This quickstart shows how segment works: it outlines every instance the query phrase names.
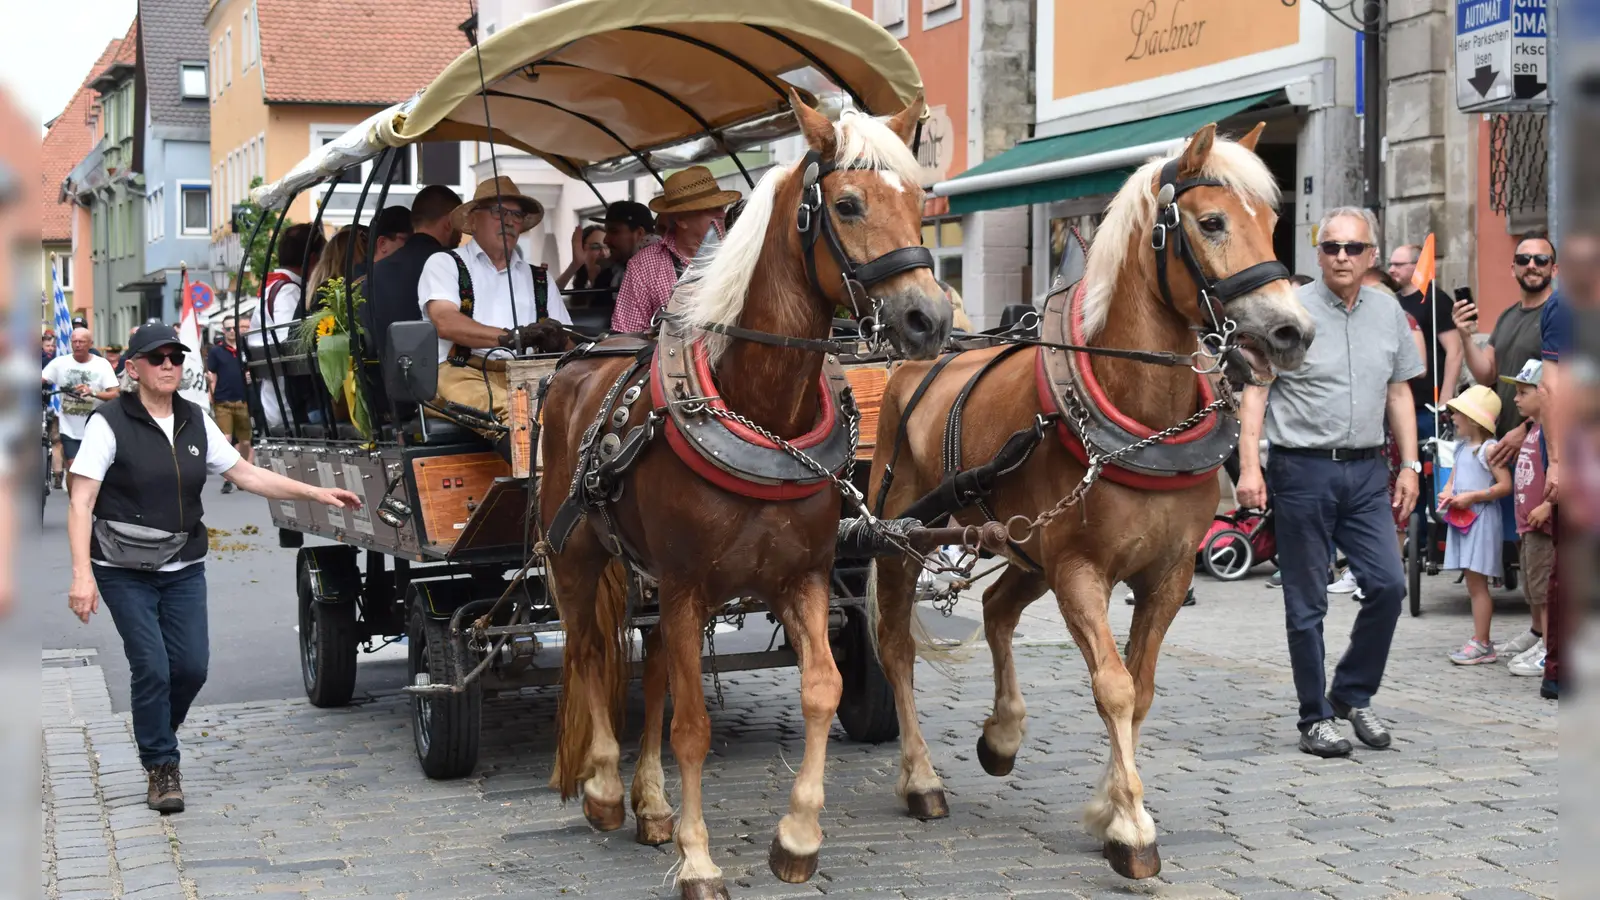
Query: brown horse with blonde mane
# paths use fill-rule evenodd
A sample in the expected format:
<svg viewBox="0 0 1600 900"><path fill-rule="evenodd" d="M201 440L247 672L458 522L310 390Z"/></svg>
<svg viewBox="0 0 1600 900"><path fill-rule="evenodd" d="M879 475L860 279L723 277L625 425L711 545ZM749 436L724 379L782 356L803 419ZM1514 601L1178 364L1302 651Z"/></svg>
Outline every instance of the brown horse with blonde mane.
<svg viewBox="0 0 1600 900"><path fill-rule="evenodd" d="M1196 331L1233 334L1226 346L1210 345L1257 381L1300 364L1315 330L1272 252L1277 186L1253 150L1260 127L1236 143L1216 138L1214 124L1201 129L1178 155L1141 166L1111 202L1088 257L1083 284L1072 297L1052 295L1045 319L1060 324L1057 346L967 351L939 364L905 363L891 377L883 397L869 497L879 496L891 458L900 446L882 513L898 515L940 485L952 462L966 469L994 459L1011 436L1036 427L1042 435L1025 462L996 479L991 493L953 512L959 524L1011 523L1005 554L1011 563L983 595L984 630L993 658L996 696L976 753L990 775L1009 774L1024 735L1025 709L1012 659L1011 639L1023 609L1050 590L1088 666L1094 698L1111 741L1106 770L1084 813L1086 831L1104 843L1106 858L1125 877L1153 877L1160 869L1155 830L1134 763L1139 731L1153 699L1157 653L1192 580L1197 544L1211 521L1220 495L1214 471L1237 439L1237 428L1210 403L1217 386L1187 364L1197 349ZM943 790L919 727L912 685L916 652L939 651L912 635L917 562L903 558L880 560L868 602L876 604L878 655L893 688L902 735L899 792L915 814L944 810ZM1175 429L1139 451L1154 468L1178 451L1192 454L1171 474L1118 467L1136 455L1107 459L1076 505L1042 522L1038 518L1086 481L1089 441L1078 438L1098 418L1115 419L1134 437ZM1107 622L1108 597L1117 581L1133 587L1136 605L1124 663ZM1065 349L1065 340L1077 345L1169 353L1174 365ZM1099 407L1094 415L1052 399L1050 388L1075 382L1082 405ZM970 394L961 430L951 430L950 411L964 392ZM1202 463L1186 443L1191 437L1210 446Z"/></svg>
<svg viewBox="0 0 1600 900"><path fill-rule="evenodd" d="M547 530L556 525L595 430L658 415L669 440L649 440L601 512L592 509L548 561L550 580L567 633L556 779L564 798L580 794L590 824L603 831L621 827L624 818L616 727L629 668L626 578L608 546L658 586L660 623L645 639L646 725L631 794L639 841L651 844L675 839L681 856L680 887L684 898L727 897L720 870L711 859L702 808L702 769L711 739L700 662L707 618L734 598L759 598L780 619L799 658L806 745L786 816L779 822L768 863L783 881L805 882L817 867L826 744L843 686L829 646L829 589L841 499L831 483L745 485L684 446L689 431L715 426L744 434L745 447L777 439L799 448L841 409L829 405L824 351L796 342L750 340L751 332L815 341L829 337L834 309L868 302L901 354L916 358L933 357L949 336L950 309L919 248L922 203L917 164L907 145L923 105L920 99L886 122L848 113L836 125L796 99L792 103L810 152L798 165L769 172L752 192L744 211L708 263L696 264L676 290L653 362L640 366L653 347L623 343L628 355L584 358L561 366L550 383L543 412L541 518ZM661 735L667 684L676 698L670 739L682 774L682 801L676 831L663 787ZM661 385L689 355L701 366L697 396L675 395ZM697 410L702 423L675 432L667 414L674 403ZM702 418L714 406L718 424ZM729 325L746 335L730 339Z"/></svg>

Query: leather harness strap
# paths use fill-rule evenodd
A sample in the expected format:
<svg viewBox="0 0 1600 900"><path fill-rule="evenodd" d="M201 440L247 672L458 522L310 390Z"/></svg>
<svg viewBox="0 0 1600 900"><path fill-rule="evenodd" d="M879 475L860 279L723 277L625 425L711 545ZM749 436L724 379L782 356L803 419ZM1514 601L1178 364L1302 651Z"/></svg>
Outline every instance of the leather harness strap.
<svg viewBox="0 0 1600 900"><path fill-rule="evenodd" d="M945 366L958 357L960 353L949 353L940 357L929 370L911 396L905 408L901 411L900 426L873 505L873 514L881 517L894 477L894 467L907 440L907 426L924 396Z"/></svg>

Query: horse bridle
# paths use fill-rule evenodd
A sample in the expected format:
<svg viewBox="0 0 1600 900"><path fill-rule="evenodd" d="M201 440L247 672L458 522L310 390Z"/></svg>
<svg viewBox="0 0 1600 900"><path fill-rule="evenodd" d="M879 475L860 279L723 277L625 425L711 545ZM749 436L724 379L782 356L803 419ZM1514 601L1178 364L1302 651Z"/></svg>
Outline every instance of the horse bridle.
<svg viewBox="0 0 1600 900"><path fill-rule="evenodd" d="M1226 187L1220 179L1205 177L1180 180L1178 176L1179 158L1174 158L1162 166L1157 199L1158 211L1152 231L1151 246L1156 252L1157 275L1163 301L1174 313L1178 313L1168 281L1167 266L1168 247L1181 260L1197 287L1199 305L1209 321L1210 331L1200 336L1207 355L1216 358L1218 368L1226 356L1235 350L1234 333L1238 326L1225 310L1228 303L1275 281L1292 279L1289 269L1277 260L1261 262L1219 280L1212 282L1200 265L1182 223L1178 200L1184 192L1201 186Z"/></svg>
<svg viewBox="0 0 1600 900"><path fill-rule="evenodd" d="M872 300L867 289L901 273L920 268L934 269L932 252L920 245L897 248L866 262L858 263L850 258L844 248L825 204L821 183L827 175L840 170L884 170L881 166L857 164L842 167L824 159L819 151L811 149L801 162L802 177L801 198L797 213L797 228L802 239L807 276L814 290L823 297L828 297L818 278L815 249L820 239L840 269L843 286L857 320L864 324L870 319L874 334L881 330L875 303L864 313L861 303L862 298Z"/></svg>

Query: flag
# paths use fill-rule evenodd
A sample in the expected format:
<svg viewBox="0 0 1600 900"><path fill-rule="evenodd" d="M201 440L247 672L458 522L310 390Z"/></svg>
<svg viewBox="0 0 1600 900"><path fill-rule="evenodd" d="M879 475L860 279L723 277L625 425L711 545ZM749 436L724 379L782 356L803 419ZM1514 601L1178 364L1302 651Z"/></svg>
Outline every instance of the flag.
<svg viewBox="0 0 1600 900"><path fill-rule="evenodd" d="M186 266L182 266L180 288L181 312L178 330L179 337L192 354L198 354L202 351L198 314L194 307L194 299L190 292Z"/></svg>
<svg viewBox="0 0 1600 900"><path fill-rule="evenodd" d="M56 353L57 357L70 354L71 318L62 287L59 267L61 263L59 257L53 257L51 268L53 291L53 324L57 336ZM60 394L52 394L50 398L50 407L57 416L61 415L62 410Z"/></svg>
<svg viewBox="0 0 1600 900"><path fill-rule="evenodd" d="M1435 236L1430 232L1427 236L1421 248L1412 279L1412 283L1423 292L1425 300L1432 296L1428 286L1435 280L1436 268Z"/></svg>

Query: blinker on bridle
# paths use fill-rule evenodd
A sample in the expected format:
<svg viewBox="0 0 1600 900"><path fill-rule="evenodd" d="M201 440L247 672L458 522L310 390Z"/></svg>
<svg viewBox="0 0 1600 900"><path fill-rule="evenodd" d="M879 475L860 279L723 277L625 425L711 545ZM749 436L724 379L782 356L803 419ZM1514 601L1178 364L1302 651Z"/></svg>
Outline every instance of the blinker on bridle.
<svg viewBox="0 0 1600 900"><path fill-rule="evenodd" d="M865 319L859 298L868 297L867 289L901 273L921 268L933 270L933 256L927 248L919 245L897 248L866 262L858 263L851 259L844 248L825 205L821 182L828 175L839 170L882 170L881 166L858 164L840 167L831 160L824 160L820 152L812 148L801 163L802 177L801 199L797 214L797 228L802 238L807 276L814 290L826 297L817 273L815 248L820 238L840 268L844 288L857 319ZM877 328L876 313L872 311L873 326Z"/></svg>
<svg viewBox="0 0 1600 900"><path fill-rule="evenodd" d="M1180 180L1177 175L1181 157L1168 161L1161 169L1157 200L1158 212L1152 231L1151 246L1155 250L1159 286L1164 303L1177 314L1177 309L1169 284L1167 269L1168 247L1181 260L1197 287L1199 305L1209 321L1210 332L1201 336L1208 355L1218 359L1218 368L1229 352L1236 349L1233 342L1237 324L1226 313L1227 303L1275 281L1291 279L1291 273L1281 262L1274 260L1261 262L1219 280L1212 281L1199 264L1182 223L1178 200L1184 192L1201 186L1226 187L1221 180L1207 177Z"/></svg>

